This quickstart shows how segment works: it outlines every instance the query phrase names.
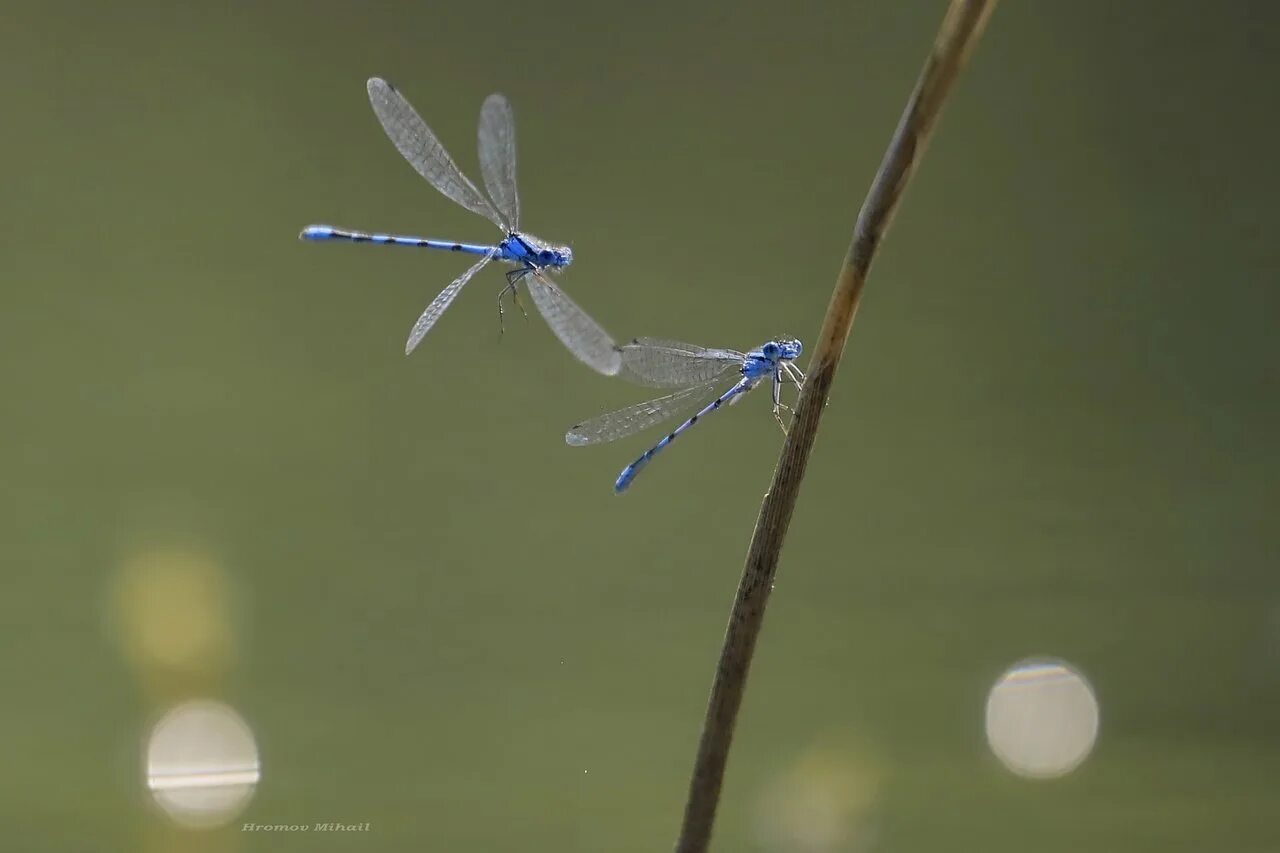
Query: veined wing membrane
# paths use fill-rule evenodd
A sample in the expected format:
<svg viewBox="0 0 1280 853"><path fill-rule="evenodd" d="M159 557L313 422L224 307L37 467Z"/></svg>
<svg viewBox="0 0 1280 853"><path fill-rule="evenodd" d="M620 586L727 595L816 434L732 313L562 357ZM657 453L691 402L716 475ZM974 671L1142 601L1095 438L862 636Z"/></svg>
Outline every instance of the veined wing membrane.
<svg viewBox="0 0 1280 853"><path fill-rule="evenodd" d="M400 93L386 81L379 78L372 78L366 83L371 104L388 137L411 166L441 193L463 207L487 218L504 231L509 230L502 218L488 201L461 171L432 131Z"/></svg>
<svg viewBox="0 0 1280 853"><path fill-rule="evenodd" d="M482 106L478 128L478 154L484 184L494 204L505 218L508 229L516 232L519 228L519 200L516 179L516 147L513 109L503 95L495 93L489 96Z"/></svg>
<svg viewBox="0 0 1280 853"><path fill-rule="evenodd" d="M549 278L542 273L534 271L523 277L535 305L553 332L578 359L603 375L612 376L620 372L621 358L615 342L595 320L578 306Z"/></svg>
<svg viewBox="0 0 1280 853"><path fill-rule="evenodd" d="M694 411L718 396L724 382L710 381L669 395L604 414L574 426L566 433L566 443L572 446L609 442L625 437L660 423Z"/></svg>
<svg viewBox="0 0 1280 853"><path fill-rule="evenodd" d="M415 323L406 344L405 350L406 356L413 351L456 297L462 288L475 274L492 261L500 250L495 247L444 289L429 305Z"/></svg>
<svg viewBox="0 0 1280 853"><path fill-rule="evenodd" d="M639 338L620 347L621 365L620 376L638 384L654 387L681 387L713 380L740 366L746 356L736 351L720 349L709 349L687 343L651 338Z"/></svg>

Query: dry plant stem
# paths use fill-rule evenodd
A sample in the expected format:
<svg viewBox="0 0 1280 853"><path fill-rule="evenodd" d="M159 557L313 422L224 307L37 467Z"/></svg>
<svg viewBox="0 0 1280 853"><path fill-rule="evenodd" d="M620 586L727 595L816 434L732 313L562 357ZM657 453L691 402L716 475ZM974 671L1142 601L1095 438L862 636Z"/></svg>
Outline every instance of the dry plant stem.
<svg viewBox="0 0 1280 853"><path fill-rule="evenodd" d="M728 624L704 723L680 836L676 845L676 853L701 853L708 848L728 753L751 660L773 582L779 556L820 421L874 255L889 226L910 177L918 163L946 97L984 27L996 0L952 0L935 42L858 217L810 363L809 375L797 403L794 421L758 517Z"/></svg>

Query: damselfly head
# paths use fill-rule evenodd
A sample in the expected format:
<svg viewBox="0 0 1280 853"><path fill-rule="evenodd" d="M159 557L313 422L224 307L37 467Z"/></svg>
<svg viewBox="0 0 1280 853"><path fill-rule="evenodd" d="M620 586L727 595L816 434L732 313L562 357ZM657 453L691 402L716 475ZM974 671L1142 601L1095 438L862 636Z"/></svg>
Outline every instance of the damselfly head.
<svg viewBox="0 0 1280 853"><path fill-rule="evenodd" d="M573 257L572 249L567 246L563 246L555 247L549 246L543 248L539 253L541 259L543 264L554 267L565 267L572 263Z"/></svg>
<svg viewBox="0 0 1280 853"><path fill-rule="evenodd" d="M791 361L799 357L802 351L802 345L799 340L787 338L781 338L775 341L768 342L761 347L760 352L766 358L772 361Z"/></svg>
<svg viewBox="0 0 1280 853"><path fill-rule="evenodd" d="M508 243L513 243L517 249L518 255L517 260L526 260L534 266L557 269L568 266L573 261L573 251L567 246L559 246L553 245L527 232L512 232L508 237Z"/></svg>
<svg viewBox="0 0 1280 853"><path fill-rule="evenodd" d="M803 344L797 339L785 338L778 341L779 346L781 350L781 357L783 360L790 361L794 360L800 356L803 350Z"/></svg>

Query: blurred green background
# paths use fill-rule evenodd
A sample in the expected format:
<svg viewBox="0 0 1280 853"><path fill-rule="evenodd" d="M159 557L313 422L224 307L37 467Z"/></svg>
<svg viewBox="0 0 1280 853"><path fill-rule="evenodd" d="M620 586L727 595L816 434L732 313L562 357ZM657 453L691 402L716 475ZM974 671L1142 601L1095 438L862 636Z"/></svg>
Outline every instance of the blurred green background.
<svg viewBox="0 0 1280 853"><path fill-rule="evenodd" d="M665 850L674 838L725 617L780 440L765 399L750 398L674 447L621 498L609 492L615 474L657 436L580 450L562 442L570 423L649 393L581 368L535 317L497 334L494 272L477 278L411 359L401 349L413 318L466 264L450 254L297 242L299 228L314 221L475 241L496 235L417 178L382 134L363 91L371 74L394 80L475 179L475 117L484 95L501 89L516 105L526 225L577 252L562 285L619 338L648 334L744 349L783 332L812 342L858 207L940 21L943 2L607 4L555 0L533 4L14 4L0 26L5 177L0 202L3 627L5 771L0 777L0 848L18 851ZM960 83L874 270L797 509L732 756L716 837L718 850L1280 851L1280 581L1276 580L1277 370L1275 33L1280 8L1259 3L1093 3L1003 3ZM262 778L246 811L221 830L182 830L150 802L142 754L149 727L168 706L194 696L228 702L254 730ZM983 737L986 691L1009 665L1040 654L1068 660L1093 683L1102 719L1096 749L1076 771L1053 781L1019 779L995 760ZM244 823L369 823L365 833L251 833Z"/></svg>

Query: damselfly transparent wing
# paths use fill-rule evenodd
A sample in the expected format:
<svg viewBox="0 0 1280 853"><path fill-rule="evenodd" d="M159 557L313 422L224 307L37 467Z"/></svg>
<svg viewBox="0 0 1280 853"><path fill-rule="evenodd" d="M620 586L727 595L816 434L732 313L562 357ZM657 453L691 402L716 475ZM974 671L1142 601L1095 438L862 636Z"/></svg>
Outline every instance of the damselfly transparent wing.
<svg viewBox="0 0 1280 853"><path fill-rule="evenodd" d="M484 183L491 200L505 219L509 231L519 231L519 200L516 179L516 147L513 109L503 95L495 93L486 98L481 110L478 131L478 154Z"/></svg>
<svg viewBox="0 0 1280 853"><path fill-rule="evenodd" d="M380 78L372 78L366 83L371 104L388 137L411 166L441 193L463 207L487 218L504 231L509 231L501 216L462 172L424 121L396 89Z"/></svg>
<svg viewBox="0 0 1280 853"><path fill-rule="evenodd" d="M620 347L621 365L620 376L638 384L654 387L681 387L715 379L742 365L746 355L739 352L723 349L710 349L687 343L651 338L638 338Z"/></svg>
<svg viewBox="0 0 1280 853"><path fill-rule="evenodd" d="M641 431L665 421L695 411L717 397L725 383L720 381L710 381L684 389L675 393L604 414L574 426L566 433L566 444L577 446L613 441Z"/></svg>
<svg viewBox="0 0 1280 853"><path fill-rule="evenodd" d="M405 350L406 356L413 351L456 297L464 285L478 272L495 258L500 249L495 247L444 289L429 305L415 323L406 344Z"/></svg>
<svg viewBox="0 0 1280 853"><path fill-rule="evenodd" d="M578 359L603 375L612 376L620 372L621 358L615 342L601 326L575 303L549 278L539 271L526 274L523 279L535 305L553 332Z"/></svg>

